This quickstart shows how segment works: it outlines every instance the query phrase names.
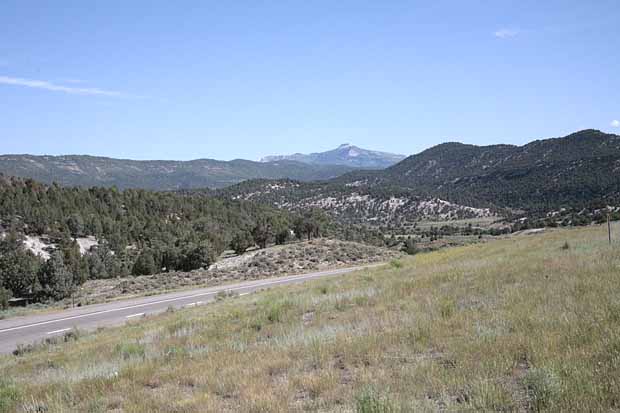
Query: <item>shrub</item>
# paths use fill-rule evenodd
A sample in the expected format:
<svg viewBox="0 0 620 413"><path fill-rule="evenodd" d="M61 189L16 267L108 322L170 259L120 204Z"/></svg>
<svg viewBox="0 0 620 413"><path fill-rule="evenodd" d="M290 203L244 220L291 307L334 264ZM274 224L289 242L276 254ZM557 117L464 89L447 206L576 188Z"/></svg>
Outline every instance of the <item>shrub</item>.
<svg viewBox="0 0 620 413"><path fill-rule="evenodd" d="M0 412L7 412L14 411L15 404L20 398L20 393L18 387L13 383L2 380L0 383Z"/></svg>
<svg viewBox="0 0 620 413"><path fill-rule="evenodd" d="M2 310L6 310L9 306L9 299L11 298L11 294L10 291L2 287L0 287L0 309Z"/></svg>
<svg viewBox="0 0 620 413"><path fill-rule="evenodd" d="M67 332L63 335L63 340L66 342L73 341L77 341L80 337L82 335L81 331L76 328L73 328L73 329Z"/></svg>
<svg viewBox="0 0 620 413"><path fill-rule="evenodd" d="M277 301L269 304L266 312L267 316L267 320L272 323L276 323L282 321L286 313L289 309L291 307L291 303L286 300L284 301Z"/></svg>
<svg viewBox="0 0 620 413"><path fill-rule="evenodd" d="M403 246L403 252L404 252L410 255L413 255L419 252L416 242L413 238L409 237L408 237L405 242Z"/></svg>
<svg viewBox="0 0 620 413"><path fill-rule="evenodd" d="M525 377L524 382L532 399L533 407L534 411L541 411L550 408L553 401L560 393L560 385L558 377L552 372L543 368L537 368L529 371Z"/></svg>
<svg viewBox="0 0 620 413"><path fill-rule="evenodd" d="M243 254L249 247L253 245L253 239L251 234L247 231L240 231L234 235L231 241L230 245L237 255Z"/></svg>
<svg viewBox="0 0 620 413"><path fill-rule="evenodd" d="M373 388L367 388L356 398L356 413L389 413L396 412L396 408L387 397L381 397Z"/></svg>
<svg viewBox="0 0 620 413"><path fill-rule="evenodd" d="M282 245L289 241L291 234L289 229L285 229L278 232L275 237L275 241L277 245Z"/></svg>
<svg viewBox="0 0 620 413"><path fill-rule="evenodd" d="M445 299L440 302L440 314L442 318L446 319L450 318L454 314L456 310L456 306L454 301L449 299Z"/></svg>
<svg viewBox="0 0 620 413"><path fill-rule="evenodd" d="M16 349L12 352L13 355L18 357L33 352L36 348L36 346L32 344L25 345L23 344L18 344Z"/></svg>
<svg viewBox="0 0 620 413"><path fill-rule="evenodd" d="M145 347L138 343L124 343L116 345L116 352L125 360L133 358L144 358L145 354Z"/></svg>
<svg viewBox="0 0 620 413"><path fill-rule="evenodd" d="M325 285L323 285L319 287L319 292L324 295L328 293L328 287Z"/></svg>

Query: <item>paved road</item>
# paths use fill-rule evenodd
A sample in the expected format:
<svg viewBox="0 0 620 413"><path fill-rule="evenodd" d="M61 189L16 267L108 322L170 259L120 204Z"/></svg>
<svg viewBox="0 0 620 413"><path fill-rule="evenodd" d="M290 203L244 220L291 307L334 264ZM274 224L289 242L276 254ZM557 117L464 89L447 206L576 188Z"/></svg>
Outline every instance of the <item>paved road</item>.
<svg viewBox="0 0 620 413"><path fill-rule="evenodd" d="M371 265L343 268L289 276L250 281L227 285L158 295L87 306L56 312L0 320L0 353L10 353L20 344L27 344L36 342L46 338L62 334L75 327L84 330L93 330L99 327L121 325L129 320L138 319L144 315L156 314L165 311L168 307L181 308L205 304L214 300L216 295L223 291L228 291L243 295L262 289L280 285L298 283L317 278L335 276L381 264L371 264Z"/></svg>

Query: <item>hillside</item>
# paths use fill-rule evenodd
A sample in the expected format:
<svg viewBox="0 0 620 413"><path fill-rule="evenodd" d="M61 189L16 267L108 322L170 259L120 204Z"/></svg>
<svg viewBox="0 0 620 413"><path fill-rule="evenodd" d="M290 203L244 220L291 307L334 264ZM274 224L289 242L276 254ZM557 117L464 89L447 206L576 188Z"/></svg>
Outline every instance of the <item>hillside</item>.
<svg viewBox="0 0 620 413"><path fill-rule="evenodd" d="M374 185L389 184L424 192L459 202L477 205L508 207L526 209L549 209L567 206L582 206L593 201L618 202L620 191L620 136L593 130L585 130L560 138L538 140L522 146L495 145L482 147L453 143L440 145L408 158L384 171Z"/></svg>
<svg viewBox="0 0 620 413"><path fill-rule="evenodd" d="M176 271L189 271L209 266L232 245L241 250L256 245L265 246L276 241L280 243L288 241L295 218L286 212L246 202L230 201L203 196L197 197L137 190L121 190L101 188L66 188L55 185L47 186L33 181L0 176L0 297L29 297L31 301L55 301L71 296L85 280ZM311 235L321 236L327 228L326 223L317 222ZM6 306L6 301L0 301L0 309ZM298 236L306 238L299 229Z"/></svg>
<svg viewBox="0 0 620 413"><path fill-rule="evenodd" d="M320 207L341 220L353 220L394 225L426 218L451 219L473 216L505 215L524 211L529 215L539 216L563 209L603 208L608 205L620 205L620 136L593 130L585 130L565 137L535 141L523 146L497 145L483 147L458 143L445 143L416 154L384 170L376 171L354 171L324 182L312 183L285 181L250 181L228 188L220 193L229 197L262 201L281 208L297 210L312 206Z"/></svg>
<svg viewBox="0 0 620 413"><path fill-rule="evenodd" d="M225 257L213 264L209 268L185 272L173 272L150 275L113 278L87 281L80 289L74 300L83 305L120 299L145 294L149 295L182 288L197 287L209 287L239 281L267 278L349 266L354 266L376 262L386 262L403 255L398 251L351 242L323 238L309 241L298 242L249 251L244 254Z"/></svg>
<svg viewBox="0 0 620 413"><path fill-rule="evenodd" d="M88 280L191 271L210 267L226 250L233 250L239 255L250 249L285 244L294 241L325 237L384 245L383 235L378 232L334 222L319 211L301 211L297 214L252 202L222 199L200 193L195 195L130 189L120 191L114 188L69 188L56 185L45 185L32 180L0 176L0 310L7 306L10 297L25 297L34 302L56 301L75 296L76 291Z"/></svg>
<svg viewBox="0 0 620 413"><path fill-rule="evenodd" d="M383 169L393 165L404 159L406 156L390 153L363 149L350 144L343 144L335 149L318 153L304 154L298 153L290 155L283 155L267 156L260 160L263 162L272 162L285 160L296 161L314 165L343 165L356 168L367 169Z"/></svg>
<svg viewBox="0 0 620 413"><path fill-rule="evenodd" d="M54 182L64 186L78 186L87 187L91 186L116 187L120 189L135 188L157 190L167 190L193 188L218 188L234 184L248 179L265 178L273 179L288 178L305 181L329 179L350 171L353 167L341 165L317 165L285 160L274 162L256 162L244 160L221 161L209 159L200 159L189 161L141 161L77 155L59 156L1 155L0 160L0 173L8 175L34 179L41 182L50 184Z"/></svg>
<svg viewBox="0 0 620 413"><path fill-rule="evenodd" d="M230 297L211 305L172 312L132 322L128 327L104 329L96 333L71 332L14 356L0 357L0 370L5 374L0 386L3 411L28 411L235 412L345 411L374 412L498 411L513 412L557 412L612 411L617 408L620 345L617 270L620 263L620 249L607 245L606 228L596 226L513 238L419 255L380 268L240 297Z"/></svg>
<svg viewBox="0 0 620 413"><path fill-rule="evenodd" d="M495 209L473 207L450 202L437 197L418 195L416 191L404 189L399 187L359 185L355 182L346 184L335 182L304 183L296 181L286 180L271 181L267 180L254 180L218 191L219 195L226 199L254 201L297 213L314 208L321 209L340 222L348 224L361 224L373 226L394 226L399 227L412 225L418 220L454 220L476 218L500 217L500 213Z"/></svg>

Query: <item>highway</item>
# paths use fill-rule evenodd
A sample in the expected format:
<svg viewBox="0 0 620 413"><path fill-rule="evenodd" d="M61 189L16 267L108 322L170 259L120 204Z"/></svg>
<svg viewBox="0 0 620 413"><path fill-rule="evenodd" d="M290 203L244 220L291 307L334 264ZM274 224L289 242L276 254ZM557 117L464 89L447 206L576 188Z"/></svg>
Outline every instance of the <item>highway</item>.
<svg viewBox="0 0 620 413"><path fill-rule="evenodd" d="M102 327L116 326L121 325L130 320L136 320L143 316L165 312L169 307L178 308L187 308L208 303L214 300L217 294L223 292L228 292L245 295L255 291L276 286L298 283L319 278L332 277L375 266L381 264L370 264L370 265L342 268L288 276L262 279L212 287L116 301L53 312L49 312L0 320L0 354L11 353L20 344L31 344L57 335L61 335L73 328L89 331Z"/></svg>

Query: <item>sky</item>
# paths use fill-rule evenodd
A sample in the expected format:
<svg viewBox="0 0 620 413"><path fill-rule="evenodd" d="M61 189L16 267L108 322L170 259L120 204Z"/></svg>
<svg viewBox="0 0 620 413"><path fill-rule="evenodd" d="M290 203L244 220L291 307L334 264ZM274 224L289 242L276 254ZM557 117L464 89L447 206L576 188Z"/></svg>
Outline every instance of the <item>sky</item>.
<svg viewBox="0 0 620 413"><path fill-rule="evenodd" d="M258 159L264 155L325 151L346 142L370 149L412 154L448 140L482 145L500 143L523 144L535 139L562 136L581 129L593 128L620 134L620 6L617 0L419 1L280 0L190 1L66 1L4 0L0 5L0 153L85 154L136 159Z"/></svg>

